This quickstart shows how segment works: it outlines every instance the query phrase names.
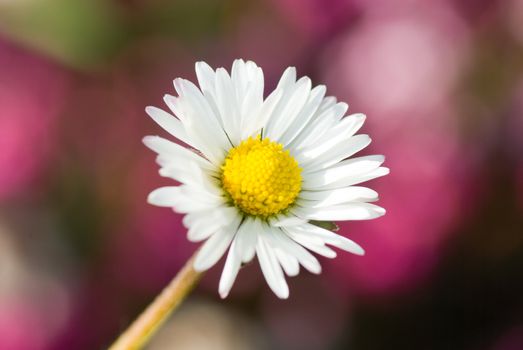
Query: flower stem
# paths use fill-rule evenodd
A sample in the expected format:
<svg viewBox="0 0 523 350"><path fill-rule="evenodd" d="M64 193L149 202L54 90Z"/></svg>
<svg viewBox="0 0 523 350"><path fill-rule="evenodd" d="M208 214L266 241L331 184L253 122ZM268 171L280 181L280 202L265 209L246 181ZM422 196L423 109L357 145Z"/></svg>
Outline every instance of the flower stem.
<svg viewBox="0 0 523 350"><path fill-rule="evenodd" d="M196 271L192 268L196 254L195 252L174 278L155 299L138 317L118 338L110 347L109 350L131 350L140 349L144 346L172 312L176 309L195 286L203 274Z"/></svg>

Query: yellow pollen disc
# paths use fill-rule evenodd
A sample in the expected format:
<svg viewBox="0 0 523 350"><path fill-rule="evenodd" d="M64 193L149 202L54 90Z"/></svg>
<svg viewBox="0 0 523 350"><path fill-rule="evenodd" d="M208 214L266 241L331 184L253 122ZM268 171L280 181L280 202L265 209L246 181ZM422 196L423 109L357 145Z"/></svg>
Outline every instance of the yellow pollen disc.
<svg viewBox="0 0 523 350"><path fill-rule="evenodd" d="M247 214L256 216L267 217L281 212L288 208L295 200L301 189L301 171L296 160L290 155L289 151L283 149L283 145L272 141L267 138L262 139L250 137L229 151L222 169L222 185L224 189L230 196L235 205Z"/></svg>

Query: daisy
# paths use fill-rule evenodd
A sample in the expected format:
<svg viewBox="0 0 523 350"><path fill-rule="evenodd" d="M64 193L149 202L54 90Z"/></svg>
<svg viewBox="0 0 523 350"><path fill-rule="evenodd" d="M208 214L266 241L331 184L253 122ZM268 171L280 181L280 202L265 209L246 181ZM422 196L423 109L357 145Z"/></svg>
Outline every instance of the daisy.
<svg viewBox="0 0 523 350"><path fill-rule="evenodd" d="M322 84L313 88L308 77L296 78L296 70L292 67L285 70L275 90L264 99L264 76L261 68L251 61L234 60L231 75L223 68L213 69L204 62L197 62L195 66L199 87L184 79L174 79L174 86L178 96L165 95L164 100L172 114L152 106L145 108L150 117L175 138L179 144L158 136L145 136L143 143L158 154L159 175L175 180L180 185L158 188L149 195L148 202L154 205L173 208L177 212L185 214L183 222L188 230L188 240L195 242L205 241L198 252L193 266L196 271L204 271L215 265L226 252L227 256L219 284L219 294L223 299L228 295L242 264L250 262L256 256L268 285L279 298L287 298L290 292L284 276L296 276L301 266L312 273L321 273L321 265L311 252L333 259L337 254L329 245L358 255L364 255L363 249L353 241L322 227L321 222L372 219L384 215L385 209L370 203L379 199L375 190L355 185L388 174L389 170L381 166L385 157L378 155L349 158L372 142L368 135L356 134L364 122L365 116L361 114L345 116L349 105L326 95L326 88Z"/></svg>

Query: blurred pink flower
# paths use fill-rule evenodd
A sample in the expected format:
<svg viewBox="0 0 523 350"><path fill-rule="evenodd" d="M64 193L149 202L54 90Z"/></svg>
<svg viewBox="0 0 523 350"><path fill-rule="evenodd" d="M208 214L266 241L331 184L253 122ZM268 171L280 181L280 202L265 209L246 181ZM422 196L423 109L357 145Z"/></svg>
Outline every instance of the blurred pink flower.
<svg viewBox="0 0 523 350"><path fill-rule="evenodd" d="M181 222L181 217L174 216L171 210L155 210L144 207L141 213L130 214L134 217L129 219L130 225L122 229L119 235L117 235L110 249L112 257L111 264L114 276L124 285L133 290L147 293L156 291L167 283L178 271L192 254L196 247L185 239L186 231Z"/></svg>
<svg viewBox="0 0 523 350"><path fill-rule="evenodd" d="M432 110L437 106L445 103L457 81L460 69L467 56L468 31L462 20L447 6L420 4L394 15L374 14L364 18L352 32L333 43L324 55L323 66L327 67L326 76L330 86L350 97L349 101L359 110L363 110L369 115L397 112L394 117L390 116L381 121L380 129L398 128L403 127L405 122L424 124L423 115L432 116L426 112Z"/></svg>
<svg viewBox="0 0 523 350"><path fill-rule="evenodd" d="M26 302L20 302L1 300L0 307L0 341L0 349L11 350L16 350L20 349L29 350L37 350L44 349L45 345L45 333L41 326L42 319L38 313L34 310L35 305L29 304Z"/></svg>
<svg viewBox="0 0 523 350"><path fill-rule="evenodd" d="M359 1L348 0L271 0L275 6L282 14L286 21L290 22L294 27L306 36L320 37L342 27L348 23L348 20L355 16L358 7L354 5Z"/></svg>
<svg viewBox="0 0 523 350"><path fill-rule="evenodd" d="M386 154L387 163L391 170L390 176L377 182L376 189L380 194L380 201L387 210L386 216L363 225L349 223L341 226L341 231L362 244L366 251L365 257L359 258L343 255L331 263L330 275L335 278L345 271L349 273L347 278L342 280L342 284L351 289L373 295L405 291L426 278L438 262L442 247L457 221L467 214L461 205L473 181L470 162L459 142L452 96L459 77L459 72L467 57L468 31L458 16L443 2L405 5L389 13L371 10L354 31L343 37L325 53L326 70L325 75L328 84L341 99L348 100L355 112L364 111L368 116L368 128L378 141L373 144L375 152Z"/></svg>
<svg viewBox="0 0 523 350"><path fill-rule="evenodd" d="M3 110L0 117L0 170L0 200L24 190L39 174L48 161L54 146L54 135L56 118L65 99L67 80L67 76L65 72L37 55L26 51L0 39L0 104Z"/></svg>

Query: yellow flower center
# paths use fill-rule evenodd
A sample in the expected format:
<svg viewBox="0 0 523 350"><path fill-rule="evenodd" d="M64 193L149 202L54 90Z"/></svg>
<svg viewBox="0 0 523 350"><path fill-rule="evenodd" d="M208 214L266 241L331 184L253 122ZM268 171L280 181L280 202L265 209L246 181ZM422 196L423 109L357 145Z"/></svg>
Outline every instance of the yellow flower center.
<svg viewBox="0 0 523 350"><path fill-rule="evenodd" d="M296 160L290 155L289 151L283 149L283 145L272 141L267 138L261 139L260 137L254 138L250 137L229 151L222 169L222 186L229 195L236 206L247 214L266 218L286 210L295 200L301 189L301 171Z"/></svg>

